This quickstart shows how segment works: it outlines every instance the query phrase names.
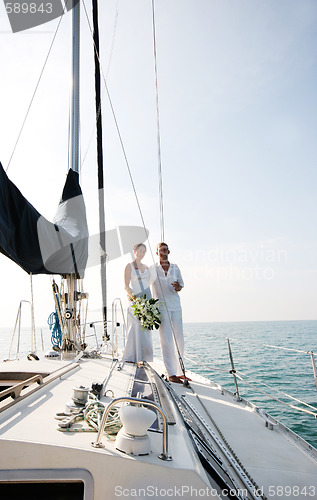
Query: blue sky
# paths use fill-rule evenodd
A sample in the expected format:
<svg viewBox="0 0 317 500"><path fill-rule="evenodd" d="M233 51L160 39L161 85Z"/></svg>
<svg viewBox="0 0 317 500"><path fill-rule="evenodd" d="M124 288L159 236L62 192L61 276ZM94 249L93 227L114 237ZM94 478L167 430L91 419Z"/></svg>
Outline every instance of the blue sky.
<svg viewBox="0 0 317 500"><path fill-rule="evenodd" d="M166 238L172 250L171 257L182 269L185 282L182 298L185 321L219 321L316 319L317 274L316 269L317 238L316 233L317 31L317 5L315 0L156 0L158 74ZM146 224L149 230L151 250L160 239L157 174L157 158L151 2L147 0L111 0L100 4L103 32L101 39L103 68L108 75L108 85ZM58 202L67 167L69 48L68 31L70 18L68 14L63 23L8 174L44 216L51 218ZM56 21L25 33L12 34L2 4L0 8L1 116L1 162L7 164L56 26ZM106 96L103 110L105 135L104 144L108 227L141 223ZM82 178L92 230L96 230L95 152L89 140L94 127L89 32L84 18L82 32L86 38L82 50L82 156L87 155L82 167ZM28 295L28 276L0 256L1 274L5 278L0 306L4 324L13 324L19 300ZM34 286L41 325L52 308L48 278L34 277ZM128 255L109 264L109 297L124 296L122 274ZM91 294L91 309L98 309L98 268L87 272L86 288ZM149 252L144 260L150 265L151 257Z"/></svg>

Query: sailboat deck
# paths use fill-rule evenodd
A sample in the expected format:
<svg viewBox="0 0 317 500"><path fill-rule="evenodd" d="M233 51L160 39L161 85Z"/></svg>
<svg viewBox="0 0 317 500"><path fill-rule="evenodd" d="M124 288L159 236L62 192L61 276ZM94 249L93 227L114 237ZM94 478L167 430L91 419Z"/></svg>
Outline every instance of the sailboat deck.
<svg viewBox="0 0 317 500"><path fill-rule="evenodd" d="M75 432L71 429L65 432L57 430L58 422L55 418L56 413L66 411L65 406L72 398L73 388L78 386L91 387L92 382L103 382L111 371L106 389L114 392L100 399L106 405L115 397L121 397L129 394L136 370L136 365L126 363L121 371L112 370L113 364L111 358L81 360L77 363L55 361L19 362L18 368L24 372L38 370L48 373L63 367L72 368L63 375L45 385L37 385L34 391L22 400L18 398L11 406L4 408L7 403L3 400L0 407L0 481L7 478L11 470L39 471L48 470L87 470L93 476L94 494L92 498L101 499L103 490L107 484L107 498L116 498L116 493L124 483L125 489L162 487L179 488L186 484L199 488L207 488L208 480L196 455L191 452L190 441L181 422L180 416L176 415L177 424L169 427L169 454L173 456L173 461L162 461L158 457L162 452L162 432L150 432L152 453L147 456L129 456L115 449L115 443L103 437L104 448L96 449L91 444L98 435L94 432ZM6 370L14 371L14 362L6 364ZM81 428L80 422L73 427ZM132 491L131 497L135 496Z"/></svg>
<svg viewBox="0 0 317 500"><path fill-rule="evenodd" d="M104 448L98 449L92 447L91 443L96 440L96 432L74 432L74 427L80 430L84 426L79 422L65 432L58 431L55 414L66 410L66 404L71 400L74 388L80 386L91 387L92 382L102 382L107 380L106 395L100 399L106 406L114 398L130 395L136 381L138 388L142 386L136 365L126 363L119 372L111 358L86 359L75 362L54 360L34 362L5 363L2 369L4 378L10 378L17 366L26 378L37 370L44 375L43 384L39 385L35 382L26 389L28 395L23 398L23 394L10 402L7 398L0 402L0 445L2 451L0 461L0 478L11 470L65 470L69 468L88 471L92 476L95 492L94 498L99 498L106 480L109 493L106 498L116 498L115 489L122 484L121 470L125 473L125 488L171 487L182 488L187 485L199 488L210 487L208 477L194 449L175 400L181 401L198 421L205 434L206 442L210 443L238 488L241 483L241 470L247 469L254 493L257 489L268 498L289 498L292 494L298 498L314 497L317 490L317 451L278 423L272 431L265 425L266 419L251 405L243 401L237 402L231 393L195 374L189 374L193 379L189 388L179 384L169 384L169 389L161 398L170 415L169 436L169 453L173 459L169 463L158 458L162 451L162 432L150 432L152 453L147 456L129 456L115 449L115 443L103 437ZM155 361L151 366L162 374L162 365ZM191 498L189 494L182 497Z"/></svg>
<svg viewBox="0 0 317 500"><path fill-rule="evenodd" d="M267 417L263 416L258 409L245 401L238 402L231 393L201 377L190 373L193 380L188 388L173 383L173 388L177 395L187 401L200 416L212 433L221 439L240 465L248 472L255 484L253 490L263 494L268 498L300 498L315 497L317 493L317 451L288 429L281 424L275 425L273 430L266 426Z"/></svg>

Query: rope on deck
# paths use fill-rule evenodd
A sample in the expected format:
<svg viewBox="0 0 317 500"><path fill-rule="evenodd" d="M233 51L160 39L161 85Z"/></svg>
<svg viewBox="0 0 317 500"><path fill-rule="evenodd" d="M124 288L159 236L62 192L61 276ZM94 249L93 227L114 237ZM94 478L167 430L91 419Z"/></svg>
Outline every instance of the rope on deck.
<svg viewBox="0 0 317 500"><path fill-rule="evenodd" d="M96 399L93 399L88 402L78 414L71 415L61 414L56 414L56 419L61 421L56 430L63 432L98 432L105 409L105 405L100 402ZM104 432L108 440L114 440L114 437L119 431L122 426L117 408L113 408L110 410ZM74 427L73 424L79 421L87 422L88 427Z"/></svg>

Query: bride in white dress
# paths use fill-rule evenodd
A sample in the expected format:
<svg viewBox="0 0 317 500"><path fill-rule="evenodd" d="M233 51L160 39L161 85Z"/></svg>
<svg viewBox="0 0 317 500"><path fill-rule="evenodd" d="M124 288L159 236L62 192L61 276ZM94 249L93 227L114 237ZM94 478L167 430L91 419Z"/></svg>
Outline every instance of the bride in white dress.
<svg viewBox="0 0 317 500"><path fill-rule="evenodd" d="M129 305L127 316L127 340L123 355L122 361L136 362L147 361L153 361L153 354L152 335L151 331L142 327L138 318L134 316L132 307ZM148 299L152 298L150 287L150 271L148 267L141 262L145 255L146 251L146 246L142 243L135 245L134 250L135 260L127 265L124 272L125 289L129 298L133 295L136 296L144 296Z"/></svg>

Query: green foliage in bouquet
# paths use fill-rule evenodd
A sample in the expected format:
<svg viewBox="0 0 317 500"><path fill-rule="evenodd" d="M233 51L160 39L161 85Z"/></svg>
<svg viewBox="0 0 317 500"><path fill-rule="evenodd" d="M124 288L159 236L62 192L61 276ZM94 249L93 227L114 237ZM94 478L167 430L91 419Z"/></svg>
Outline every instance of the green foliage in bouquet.
<svg viewBox="0 0 317 500"><path fill-rule="evenodd" d="M143 328L150 330L157 329L159 328L161 321L161 314L157 303L160 299L147 299L145 295L141 297L137 297L133 296L131 298L132 305L131 306L134 311L134 315L138 318Z"/></svg>

